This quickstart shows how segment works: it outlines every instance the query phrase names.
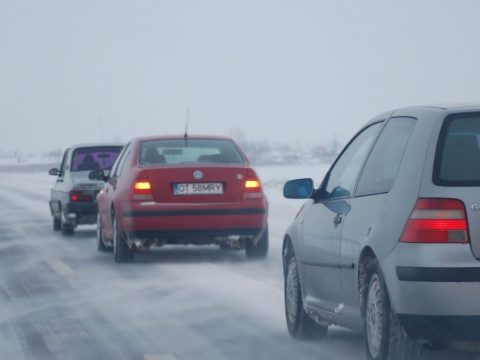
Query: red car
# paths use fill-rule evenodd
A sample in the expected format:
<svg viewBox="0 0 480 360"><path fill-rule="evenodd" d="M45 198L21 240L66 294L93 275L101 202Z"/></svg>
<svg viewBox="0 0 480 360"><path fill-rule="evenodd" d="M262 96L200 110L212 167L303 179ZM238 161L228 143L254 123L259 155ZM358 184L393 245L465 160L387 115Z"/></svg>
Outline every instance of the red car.
<svg viewBox="0 0 480 360"><path fill-rule="evenodd" d="M259 180L243 151L230 137L173 136L169 137L147 137L134 139L124 147L107 178L102 170L91 171L90 179L102 179L107 182L98 196L97 246L100 251L113 247L115 262L132 261L134 250L148 248L153 245L176 244L218 244L222 248L245 249L248 258L265 258L268 252L268 227L267 223L268 203Z"/></svg>

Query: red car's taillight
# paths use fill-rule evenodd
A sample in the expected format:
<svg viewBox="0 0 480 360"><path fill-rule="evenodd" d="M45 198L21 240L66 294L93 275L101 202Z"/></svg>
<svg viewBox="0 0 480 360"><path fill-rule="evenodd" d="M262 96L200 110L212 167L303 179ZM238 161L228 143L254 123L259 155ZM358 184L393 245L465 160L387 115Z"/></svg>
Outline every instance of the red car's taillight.
<svg viewBox="0 0 480 360"><path fill-rule="evenodd" d="M244 198L260 198L263 196L262 193L261 183L256 174L252 169L248 169L246 179L244 185Z"/></svg>
<svg viewBox="0 0 480 360"><path fill-rule="evenodd" d="M400 242L417 243L469 243L468 226L464 204L461 200L453 199L421 198L417 201L409 219L406 224Z"/></svg>
<svg viewBox="0 0 480 360"><path fill-rule="evenodd" d="M134 184L133 187L133 200L148 201L153 199L152 191L152 187L150 181L146 179L137 179Z"/></svg>
<svg viewBox="0 0 480 360"><path fill-rule="evenodd" d="M251 169L250 168L247 172L245 183L244 182L245 191L250 192L257 192L261 191L261 184L255 172Z"/></svg>
<svg viewBox="0 0 480 360"><path fill-rule="evenodd" d="M71 192L70 190L70 201L73 202L91 202L95 199L94 198L93 194L89 191L73 190L72 190Z"/></svg>
<svg viewBox="0 0 480 360"><path fill-rule="evenodd" d="M251 191L259 191L261 186L260 185L260 181L256 180L249 179L251 180L245 180L245 189L247 189Z"/></svg>

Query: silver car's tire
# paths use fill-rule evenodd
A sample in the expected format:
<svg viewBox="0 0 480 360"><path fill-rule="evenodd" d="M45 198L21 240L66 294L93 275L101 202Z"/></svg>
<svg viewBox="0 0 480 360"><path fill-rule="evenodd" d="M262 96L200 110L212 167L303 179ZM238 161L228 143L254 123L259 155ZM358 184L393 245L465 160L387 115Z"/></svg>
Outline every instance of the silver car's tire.
<svg viewBox="0 0 480 360"><path fill-rule="evenodd" d="M102 232L102 228L100 218L100 214L97 214L97 250L103 252L110 251L113 249L110 247L106 246Z"/></svg>
<svg viewBox="0 0 480 360"><path fill-rule="evenodd" d="M422 357L423 349L421 344L408 336L396 315L391 308L389 298L383 277L376 264L369 277L368 287L366 295L364 325L365 329L365 336L367 355L367 359L374 360L416 360Z"/></svg>
<svg viewBox="0 0 480 360"><path fill-rule="evenodd" d="M113 247L114 261L118 263L131 262L133 259L133 250L129 248L126 242L125 236L119 227L118 221L114 216L113 225Z"/></svg>
<svg viewBox="0 0 480 360"><path fill-rule="evenodd" d="M296 260L294 254L289 251L284 259L286 270L284 274L284 289L285 311L287 326L290 335L294 338L300 339L317 338L322 338L327 334L328 326L318 324L311 318L307 314L304 309L300 282L299 280Z"/></svg>

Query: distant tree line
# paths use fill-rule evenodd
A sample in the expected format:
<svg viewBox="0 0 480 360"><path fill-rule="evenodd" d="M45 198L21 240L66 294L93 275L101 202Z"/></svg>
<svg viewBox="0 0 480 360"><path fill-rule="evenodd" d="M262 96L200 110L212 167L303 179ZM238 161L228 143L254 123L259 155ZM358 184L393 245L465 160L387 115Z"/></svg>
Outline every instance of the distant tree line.
<svg viewBox="0 0 480 360"><path fill-rule="evenodd" d="M255 164L261 165L304 164L315 164L332 162L335 158L341 149L341 145L335 137L328 145L320 144L313 146L309 146L299 143L293 146L287 143L275 142L271 142L267 140L251 140L246 137L240 129L232 130L230 134L242 147L251 161ZM41 162L45 162L52 163L61 161L61 157L63 153L62 149L56 149L33 155L21 152L17 150L8 150L0 149L0 159L15 159L15 162L22 163L26 161L30 158L37 158Z"/></svg>
<svg viewBox="0 0 480 360"><path fill-rule="evenodd" d="M239 143L253 163L258 165L305 164L310 164L327 163L333 161L341 149L341 145L335 137L329 145L320 144L313 146L308 146L298 143L294 146L285 143L275 142L271 142L267 140L248 140L241 130L235 129L230 132L230 135Z"/></svg>

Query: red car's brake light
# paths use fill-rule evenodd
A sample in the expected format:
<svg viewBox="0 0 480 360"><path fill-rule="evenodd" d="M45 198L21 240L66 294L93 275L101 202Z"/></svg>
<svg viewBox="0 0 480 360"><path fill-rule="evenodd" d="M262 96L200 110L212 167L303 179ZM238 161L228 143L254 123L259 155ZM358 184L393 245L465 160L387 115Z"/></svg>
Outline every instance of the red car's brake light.
<svg viewBox="0 0 480 360"><path fill-rule="evenodd" d="M89 191L73 190L71 191L70 192L70 201L73 202L92 202L94 199L93 193Z"/></svg>
<svg viewBox="0 0 480 360"><path fill-rule="evenodd" d="M256 174L252 169L248 169L246 179L244 185L244 198L260 198L263 196L262 193L261 183Z"/></svg>
<svg viewBox="0 0 480 360"><path fill-rule="evenodd" d="M409 219L406 224L400 242L417 243L469 243L468 226L464 205L462 201L455 199L420 198L417 201Z"/></svg>
<svg viewBox="0 0 480 360"><path fill-rule="evenodd" d="M259 189L260 187L260 182L257 180L246 180L245 183L245 188L248 189Z"/></svg>
<svg viewBox="0 0 480 360"><path fill-rule="evenodd" d="M247 170L247 174L244 187L245 187L245 191L250 192L256 192L261 191L261 184L255 172L251 169Z"/></svg>
<svg viewBox="0 0 480 360"><path fill-rule="evenodd" d="M136 181L134 185L134 189L137 191L150 191L151 189L151 185L149 181Z"/></svg>
<svg viewBox="0 0 480 360"><path fill-rule="evenodd" d="M151 182L145 179L137 179L134 184L133 189L133 200L146 201L154 200L153 199Z"/></svg>

